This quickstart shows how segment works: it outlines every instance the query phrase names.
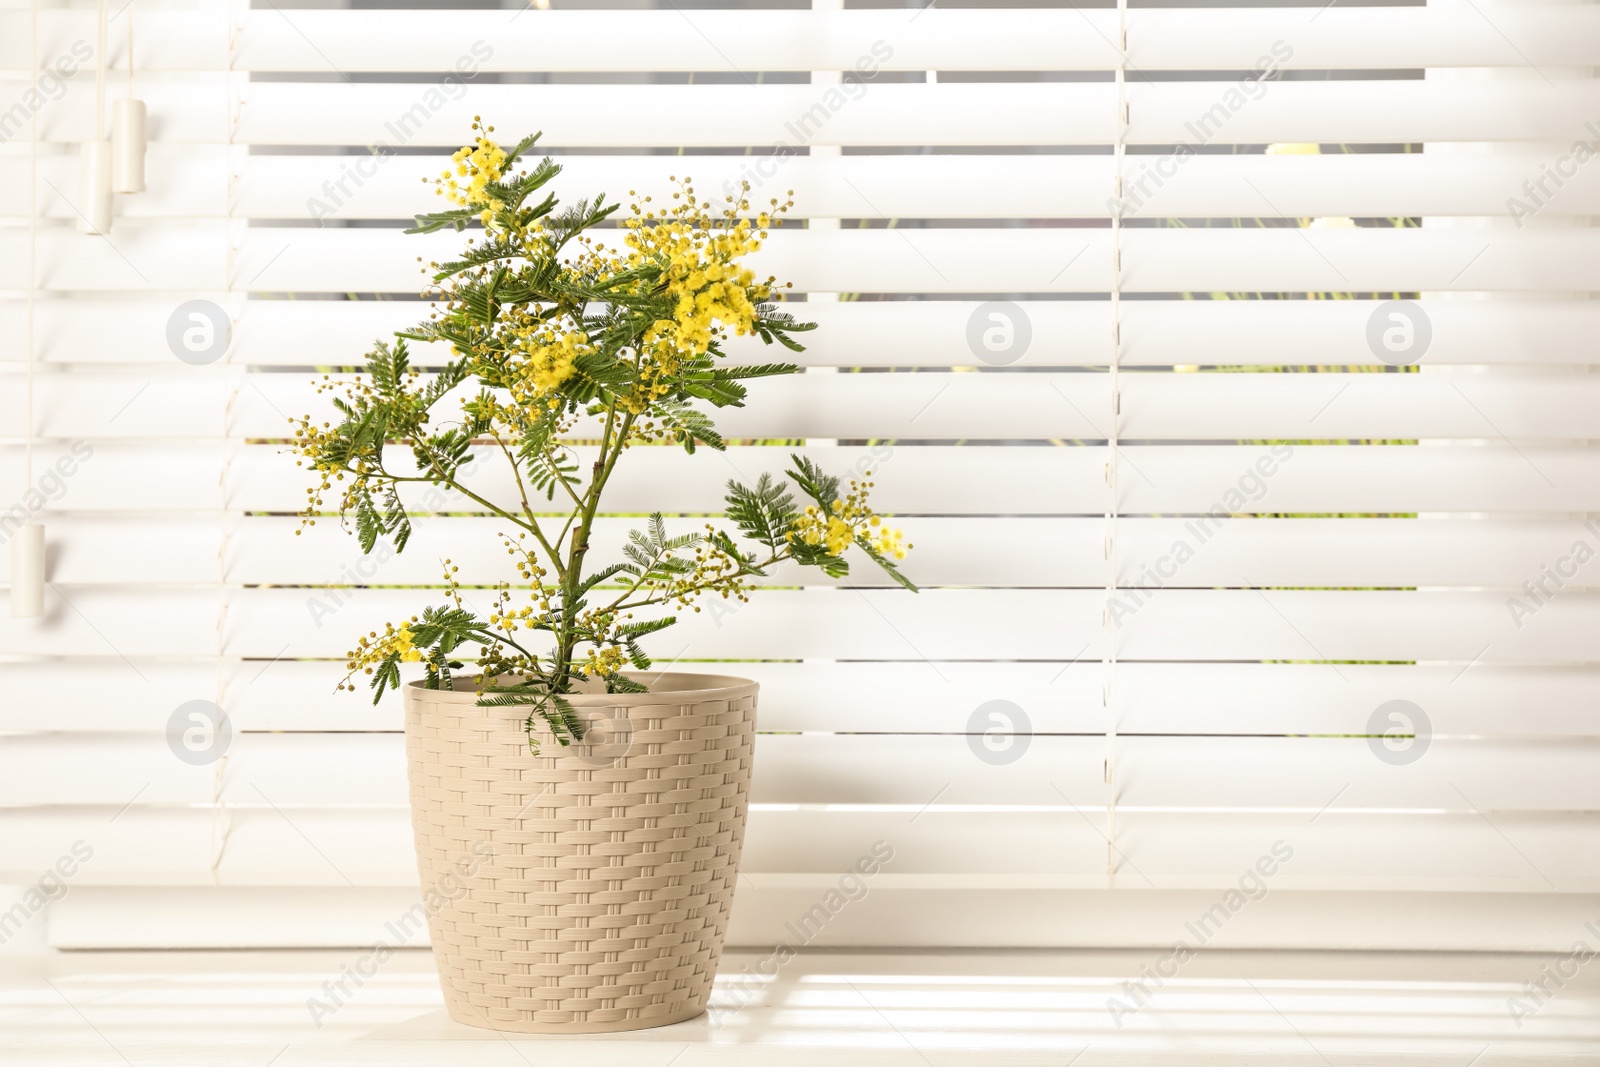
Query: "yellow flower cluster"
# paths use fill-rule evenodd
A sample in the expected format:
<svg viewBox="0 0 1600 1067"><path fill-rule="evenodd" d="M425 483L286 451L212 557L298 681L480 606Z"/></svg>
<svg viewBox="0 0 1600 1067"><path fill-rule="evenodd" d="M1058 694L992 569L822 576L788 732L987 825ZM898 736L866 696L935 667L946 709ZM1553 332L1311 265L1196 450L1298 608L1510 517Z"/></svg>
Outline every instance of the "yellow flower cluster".
<svg viewBox="0 0 1600 1067"><path fill-rule="evenodd" d="M489 194L487 184L501 180L507 153L487 135L493 132L493 127L481 125L481 119L475 119L472 129L480 131L473 144L458 149L452 156L453 170L443 170L436 184L436 193L447 196L451 202L463 207L481 207L480 220L488 226L494 213L504 207L503 203Z"/></svg>
<svg viewBox="0 0 1600 1067"><path fill-rule="evenodd" d="M873 483L869 480L857 481L851 480L849 493L845 497L836 499L825 509L812 504L793 523L787 537L791 542L797 538L809 546L823 546L830 555L839 556L859 538L875 551L889 559L903 559L911 545L905 544L902 530L887 527L866 502Z"/></svg>
<svg viewBox="0 0 1600 1067"><path fill-rule="evenodd" d="M558 338L546 331L524 336L522 340L522 350L527 355L518 368L524 388L517 390L536 396L552 392L575 373L575 362L578 357L593 351L586 334L576 330L567 332Z"/></svg>
<svg viewBox="0 0 1600 1067"><path fill-rule="evenodd" d="M357 647L346 654L348 675L352 676L358 673L371 675L376 667L394 653L404 662L420 662L423 658L423 651L414 647L414 636L408 621L397 626L386 622L384 634L372 632L358 640ZM340 684L354 692L355 685L348 681Z"/></svg>
<svg viewBox="0 0 1600 1067"><path fill-rule="evenodd" d="M420 662L423 657L422 651L413 647L414 635L407 625L403 625L395 631L393 642L395 650L399 652L401 660L405 662Z"/></svg>
<svg viewBox="0 0 1600 1067"><path fill-rule="evenodd" d="M641 340L660 376L670 374L682 359L702 352L730 330L737 335L749 334L758 315L757 305L770 298L772 278L757 284L753 272L738 265L739 259L760 249L768 227L779 223L771 213L760 212L753 227L749 218L740 216L749 209L748 201L729 198L729 206L719 220L709 215L710 203L696 200L693 187L686 178L672 197L679 203L659 212L646 210L625 221L626 267L655 263L664 267L662 281L675 302L671 318L658 320ZM642 405L667 391L664 386L651 386L651 396L639 398ZM775 212L782 212L790 205L773 202Z"/></svg>
<svg viewBox="0 0 1600 1067"><path fill-rule="evenodd" d="M690 608L697 613L703 609L693 601L706 592L716 592L722 599L748 602L751 585L747 578L742 576L743 566L740 561L730 556L716 538L717 528L707 522L704 527L705 532L696 545L690 568L664 581L645 581L643 587L659 595L659 600L674 602L678 608Z"/></svg>
<svg viewBox="0 0 1600 1067"><path fill-rule="evenodd" d="M287 420L294 429L293 451L298 457L296 466L310 466L318 476L318 484L307 489L306 507L301 511L302 524L296 531L297 536L305 526L315 525L315 515L324 505L324 494L333 490L335 482L345 483L340 492L339 511L344 512L352 508L371 471L365 459L351 459L347 465L327 460L326 453L339 439L339 432L329 420L317 424L308 415ZM356 406L374 401L378 394L369 380L336 381L327 373L313 383L316 394L341 394L345 403ZM422 375L419 369L411 366L406 373L406 384L413 387ZM397 432L403 428L397 419L390 424Z"/></svg>
<svg viewBox="0 0 1600 1067"><path fill-rule="evenodd" d="M720 232L702 230L682 220L644 225L632 219L626 241L641 259L658 257L666 261L665 282L676 303L672 319L658 320L652 339L666 342L683 355L703 351L712 342L717 325L729 327L737 334L749 334L756 315L755 304L767 297L766 286L755 286L753 271L735 266L736 259L759 250L762 241L751 231L747 218Z"/></svg>
<svg viewBox="0 0 1600 1067"><path fill-rule="evenodd" d="M587 676L592 677L613 675L627 665L626 657L621 648L613 645L597 649L590 649L587 654L587 660L578 668Z"/></svg>
<svg viewBox="0 0 1600 1067"><path fill-rule="evenodd" d="M824 513L816 505L807 507L803 516L794 522L795 531L803 542L810 545L825 545L830 555L840 555L854 542L854 531L848 522L836 515Z"/></svg>
<svg viewBox="0 0 1600 1067"><path fill-rule="evenodd" d="M905 558L907 550L911 547L904 542L904 536L901 530L881 525L877 518L873 517L868 524L876 528L868 535L875 550L887 558L899 560Z"/></svg>
<svg viewBox="0 0 1600 1067"><path fill-rule="evenodd" d="M514 633L519 626L525 629L536 629L541 617L536 615L531 605L520 608L511 608L508 602L490 613L487 620L490 626L499 628L509 635Z"/></svg>

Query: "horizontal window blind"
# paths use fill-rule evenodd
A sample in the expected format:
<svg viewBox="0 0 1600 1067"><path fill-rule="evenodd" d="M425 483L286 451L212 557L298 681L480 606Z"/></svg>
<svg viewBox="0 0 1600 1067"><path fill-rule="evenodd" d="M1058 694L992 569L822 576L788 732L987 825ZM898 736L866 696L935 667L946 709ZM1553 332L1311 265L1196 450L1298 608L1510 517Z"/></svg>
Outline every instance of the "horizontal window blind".
<svg viewBox="0 0 1600 1067"><path fill-rule="evenodd" d="M784 571L736 612L693 615L652 646L660 662L714 663L763 683L752 814L733 940L763 943L877 839L897 850L856 919L827 936L857 944L1172 942L1172 900L1216 901L1280 841L1294 851L1270 884L1338 921L1274 926L1264 943L1320 945L1373 909L1539 915L1600 888L1600 587L1599 305L1600 8L1573 6L956 7L477 7L447 10L136 0L109 20L107 96L149 103L148 191L119 197L108 236L79 234L78 148L95 130L94 8L50 7L5 6L0 21L0 531L22 514L47 525L49 584L44 618L0 618L0 883L30 884L79 838L95 848L49 925L62 947L366 943L414 882L398 702L332 694L352 637L436 599L440 556L472 587L511 578L492 518L451 492L408 501L421 517L408 551L367 556L330 521L295 535L308 481L284 450L289 416L328 410L311 377L355 366L372 341L423 316L417 259L443 259L462 238L400 233L476 114L510 137L535 128L563 166L558 195L657 189L687 173L702 190L794 191L797 217L760 252L760 271L793 280L796 316L818 322L797 377L755 383L748 408L720 413L726 454L637 450L617 472L596 545L616 549L642 510L717 522L725 480L775 468L799 448L835 472L876 471L879 497L917 546L906 567L926 591L913 598L864 571L840 581ZM225 758L196 766L174 756L168 722L196 699L224 709L233 734ZM1413 936L1384 925L1374 943L1491 948L1570 941L1559 929L1519 936L1481 924ZM189 300L222 309L224 342L210 361L181 359L169 323ZM158 890L196 914L227 908L248 921L130 924L125 910ZM1159 917L1103 935L1067 913L1142 905ZM479 491L511 489L485 461Z"/></svg>

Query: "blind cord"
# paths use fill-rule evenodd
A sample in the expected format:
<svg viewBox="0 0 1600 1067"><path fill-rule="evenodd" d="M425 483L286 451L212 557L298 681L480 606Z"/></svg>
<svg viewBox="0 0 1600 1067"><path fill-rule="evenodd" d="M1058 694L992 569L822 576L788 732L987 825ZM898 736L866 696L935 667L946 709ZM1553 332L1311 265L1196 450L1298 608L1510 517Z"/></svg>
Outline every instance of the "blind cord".
<svg viewBox="0 0 1600 1067"><path fill-rule="evenodd" d="M223 511L217 551L218 601L215 632L216 648L215 705L225 717L229 674L225 623L229 614L228 579L231 516L227 511L227 487L231 474L233 443L225 432L241 390L239 368L229 367L227 375L228 387L223 416L224 428L218 487ZM233 209L235 186L235 119L238 107L235 59L241 0L227 0L225 42L227 90L224 98L226 143L224 251L223 289L227 315L233 317L235 308L233 279L237 255ZM223 796L231 750L215 763L212 787L211 859L208 871L213 884L221 885L220 870L233 829L233 809Z"/></svg>
<svg viewBox="0 0 1600 1067"><path fill-rule="evenodd" d="M26 340L26 371L25 495L33 486L35 439L35 329L37 234L38 201L37 190L38 112L36 108L30 118L29 168L29 231ZM29 67L33 80L38 78L38 0L32 0L30 7L30 44Z"/></svg>
<svg viewBox="0 0 1600 1067"><path fill-rule="evenodd" d="M103 141L105 136L105 88L107 68L107 59L106 55L108 22L107 17L108 0L99 0L97 19L96 92L95 109L95 141Z"/></svg>
<svg viewBox="0 0 1600 1067"><path fill-rule="evenodd" d="M1106 793L1107 887L1114 887L1117 868L1116 826L1116 780L1117 714L1113 693L1117 653L1113 613L1118 585L1117 527L1119 514L1120 350L1120 307L1123 174L1128 117L1126 90L1127 46L1127 0L1118 0L1118 65L1115 72L1116 102L1114 157L1114 193L1111 216L1112 280L1110 295L1111 357L1108 370L1111 420L1105 476L1109 496L1105 552L1107 564L1107 590L1103 621L1105 649L1102 700L1107 717L1106 750L1103 774Z"/></svg>

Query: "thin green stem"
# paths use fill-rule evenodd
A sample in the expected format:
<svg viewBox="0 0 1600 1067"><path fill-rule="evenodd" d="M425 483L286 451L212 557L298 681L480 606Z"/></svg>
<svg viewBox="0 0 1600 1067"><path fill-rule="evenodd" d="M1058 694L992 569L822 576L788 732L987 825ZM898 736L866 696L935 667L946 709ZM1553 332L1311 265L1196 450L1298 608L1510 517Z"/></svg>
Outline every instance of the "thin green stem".
<svg viewBox="0 0 1600 1067"><path fill-rule="evenodd" d="M501 449L513 471L521 503L528 520L528 527L549 558L556 571L558 578L562 576L562 564L556 548L547 540L529 503L519 464L499 434L491 429L492 436Z"/></svg>
<svg viewBox="0 0 1600 1067"><path fill-rule="evenodd" d="M680 599L684 596L694 596L728 582L746 577L759 576L768 568L793 557L787 549L753 565L742 563L738 572L686 586L678 591L652 596L644 600L628 602L626 598L642 587L643 583L636 583L614 602L603 610L610 612L652 606Z"/></svg>

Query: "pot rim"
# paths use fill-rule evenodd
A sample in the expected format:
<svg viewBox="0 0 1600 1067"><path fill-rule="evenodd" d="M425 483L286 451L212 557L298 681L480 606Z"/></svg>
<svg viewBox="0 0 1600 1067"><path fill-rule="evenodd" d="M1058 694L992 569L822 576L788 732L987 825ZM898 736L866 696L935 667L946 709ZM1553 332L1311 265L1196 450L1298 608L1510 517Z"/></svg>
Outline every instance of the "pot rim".
<svg viewBox="0 0 1600 1067"><path fill-rule="evenodd" d="M648 693L579 692L563 695L575 707L625 707L698 702L704 700L731 698L757 692L760 684L752 680L735 676L684 672L630 672L623 675L653 687ZM477 684L482 675L452 678L452 688L448 690L427 689L422 679L406 682L403 690L406 700L424 700L439 703L476 705L479 698ZM664 682L667 688L654 688Z"/></svg>

